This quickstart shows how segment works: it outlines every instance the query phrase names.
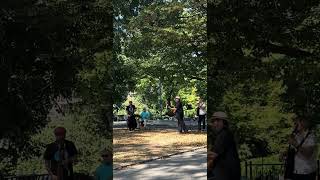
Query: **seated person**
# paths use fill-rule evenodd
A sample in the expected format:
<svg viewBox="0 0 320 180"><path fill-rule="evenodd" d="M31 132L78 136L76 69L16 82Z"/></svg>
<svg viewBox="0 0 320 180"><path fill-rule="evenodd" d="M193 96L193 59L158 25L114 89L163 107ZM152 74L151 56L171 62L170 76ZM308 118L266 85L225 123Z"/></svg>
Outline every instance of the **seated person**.
<svg viewBox="0 0 320 180"><path fill-rule="evenodd" d="M150 119L150 113L146 110L148 109L144 107L143 110L140 115L141 117L141 125L139 126L144 127L145 126L145 122L149 119Z"/></svg>
<svg viewBox="0 0 320 180"><path fill-rule="evenodd" d="M100 166L96 169L95 175L95 179L98 180L112 180L113 178L113 174L112 157L112 152L110 150L104 149L101 153L102 162Z"/></svg>

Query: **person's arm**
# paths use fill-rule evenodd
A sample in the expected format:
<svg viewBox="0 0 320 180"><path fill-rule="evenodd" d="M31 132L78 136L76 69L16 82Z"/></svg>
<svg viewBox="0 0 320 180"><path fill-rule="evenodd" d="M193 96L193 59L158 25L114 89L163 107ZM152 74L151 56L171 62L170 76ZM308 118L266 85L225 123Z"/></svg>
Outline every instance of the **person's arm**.
<svg viewBox="0 0 320 180"><path fill-rule="evenodd" d="M94 173L94 180L100 180L99 173L98 172L98 168L100 167L96 168L95 172Z"/></svg>
<svg viewBox="0 0 320 180"><path fill-rule="evenodd" d="M52 152L51 147L49 144L46 148L45 152L44 153L44 162L46 170L48 174L52 179L52 180L56 180L57 178L57 176L53 174L52 170L51 169L51 160Z"/></svg>
<svg viewBox="0 0 320 180"><path fill-rule="evenodd" d="M53 176L54 175L52 171L51 172L50 164L50 160L45 160L45 167L47 171L49 176Z"/></svg>
<svg viewBox="0 0 320 180"><path fill-rule="evenodd" d="M209 153L212 163L213 166L216 160L221 154L225 153L225 152L230 145L231 137L231 135L227 132L221 132L217 137L214 143L213 150Z"/></svg>
<svg viewBox="0 0 320 180"><path fill-rule="evenodd" d="M315 146L308 146L304 147L300 147L298 151L297 156L304 157L306 159L310 159L313 155L315 151Z"/></svg>
<svg viewBox="0 0 320 180"><path fill-rule="evenodd" d="M127 115L130 115L129 111L129 107L127 105L126 109Z"/></svg>
<svg viewBox="0 0 320 180"><path fill-rule="evenodd" d="M202 108L204 111L206 109L206 105L207 104L203 103Z"/></svg>
<svg viewBox="0 0 320 180"><path fill-rule="evenodd" d="M70 142L70 147L69 152L70 156L67 160L66 159L64 163L67 164L74 164L78 162L78 157L77 159L78 153L78 149L77 151L76 147L73 142Z"/></svg>

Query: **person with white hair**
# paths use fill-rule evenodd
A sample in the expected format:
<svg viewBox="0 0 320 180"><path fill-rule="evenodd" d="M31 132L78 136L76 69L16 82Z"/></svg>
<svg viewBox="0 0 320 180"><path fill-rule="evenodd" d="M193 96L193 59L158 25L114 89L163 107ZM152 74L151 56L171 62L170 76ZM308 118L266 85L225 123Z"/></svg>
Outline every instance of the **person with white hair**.
<svg viewBox="0 0 320 180"><path fill-rule="evenodd" d="M229 129L228 116L223 112L215 112L209 122L210 126L215 130L216 136L212 149L208 153L208 179L227 180L240 180L241 176L240 161L233 134L231 132Z"/></svg>

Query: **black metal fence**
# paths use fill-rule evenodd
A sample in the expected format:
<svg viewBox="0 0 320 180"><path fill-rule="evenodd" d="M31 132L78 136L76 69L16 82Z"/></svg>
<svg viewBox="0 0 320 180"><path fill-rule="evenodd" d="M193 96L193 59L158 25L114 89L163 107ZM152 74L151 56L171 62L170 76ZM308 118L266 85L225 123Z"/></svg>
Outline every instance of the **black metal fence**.
<svg viewBox="0 0 320 180"><path fill-rule="evenodd" d="M264 163L259 163L245 162L245 175L244 179L251 180L278 180L282 178L280 178L284 173L284 164L280 164ZM319 164L319 159L317 162L317 175L319 178L319 169L320 165Z"/></svg>
<svg viewBox="0 0 320 180"><path fill-rule="evenodd" d="M29 175L13 176L9 176L1 177L0 175L0 180L50 180L50 178L48 174L32 174L34 175ZM75 173L74 175L74 179L77 180L94 180L94 177L86 174L79 173Z"/></svg>

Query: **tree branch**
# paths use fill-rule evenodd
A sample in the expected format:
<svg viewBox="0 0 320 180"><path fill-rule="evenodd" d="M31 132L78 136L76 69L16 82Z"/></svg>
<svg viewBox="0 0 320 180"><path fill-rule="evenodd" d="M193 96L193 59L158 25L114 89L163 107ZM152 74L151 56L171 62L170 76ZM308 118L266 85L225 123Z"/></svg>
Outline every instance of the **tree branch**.
<svg viewBox="0 0 320 180"><path fill-rule="evenodd" d="M314 54L308 51L302 49L286 46L277 45L273 43L269 42L271 43L266 44L266 50L275 53L284 54L293 57L306 57L315 56Z"/></svg>

